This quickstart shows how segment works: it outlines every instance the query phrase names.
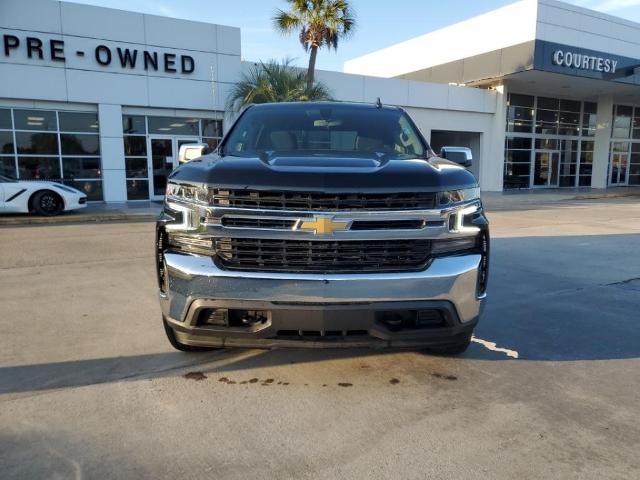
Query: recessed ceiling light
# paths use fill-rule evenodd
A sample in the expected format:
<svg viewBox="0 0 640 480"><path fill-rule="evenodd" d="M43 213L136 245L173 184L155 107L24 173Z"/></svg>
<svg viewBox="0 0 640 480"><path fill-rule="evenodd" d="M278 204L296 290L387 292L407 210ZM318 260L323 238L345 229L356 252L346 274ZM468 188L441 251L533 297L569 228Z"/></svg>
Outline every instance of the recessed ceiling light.
<svg viewBox="0 0 640 480"><path fill-rule="evenodd" d="M27 120L32 121L43 121L44 119L44 117L35 117L29 116L28 115Z"/></svg>
<svg viewBox="0 0 640 480"><path fill-rule="evenodd" d="M33 126L41 126L44 124L41 122L28 121L27 124Z"/></svg>
<svg viewBox="0 0 640 480"><path fill-rule="evenodd" d="M158 130L163 131L170 131L171 129L172 128L165 127L162 127L158 128Z"/></svg>
<svg viewBox="0 0 640 480"><path fill-rule="evenodd" d="M185 125L184 123L174 123L169 125L171 126L169 127L174 127L174 128L186 126Z"/></svg>

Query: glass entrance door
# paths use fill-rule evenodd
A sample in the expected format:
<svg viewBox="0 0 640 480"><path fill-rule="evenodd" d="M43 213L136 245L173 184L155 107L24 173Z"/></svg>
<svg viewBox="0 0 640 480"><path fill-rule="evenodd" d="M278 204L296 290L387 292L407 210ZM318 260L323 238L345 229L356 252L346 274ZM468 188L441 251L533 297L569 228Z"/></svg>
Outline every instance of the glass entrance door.
<svg viewBox="0 0 640 480"><path fill-rule="evenodd" d="M536 150L535 155L533 178L533 187L559 187L559 170L560 152L556 150Z"/></svg>
<svg viewBox="0 0 640 480"><path fill-rule="evenodd" d="M178 166L177 158L180 146L187 143L196 143L200 140L196 137L152 136L149 139L150 165L150 199L159 200L163 198L165 193L168 175Z"/></svg>
<svg viewBox="0 0 640 480"><path fill-rule="evenodd" d="M625 142L617 142L612 145L611 152L609 185L627 185L628 169L629 143Z"/></svg>

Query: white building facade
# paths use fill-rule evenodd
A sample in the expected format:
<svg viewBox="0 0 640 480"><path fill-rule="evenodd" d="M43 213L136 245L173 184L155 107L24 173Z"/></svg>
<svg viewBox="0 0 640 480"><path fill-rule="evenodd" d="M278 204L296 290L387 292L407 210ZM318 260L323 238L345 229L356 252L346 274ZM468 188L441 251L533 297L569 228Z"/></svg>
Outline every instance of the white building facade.
<svg viewBox="0 0 640 480"><path fill-rule="evenodd" d="M626 20L553 0L525 0L350 61L345 64L346 72L427 82L441 82L499 91L496 120L502 133L504 153L488 161L499 163L500 179L494 178L488 189L578 187L605 188L640 184L640 25Z"/></svg>
<svg viewBox="0 0 640 480"><path fill-rule="evenodd" d="M318 71L318 79L325 83L337 101L382 102L405 107L436 150L445 145L468 145L474 152L473 170L484 190L570 186L602 187L640 184L640 81L633 75L640 52L640 25L549 0L528 0L346 63L346 73ZM162 199L168 173L174 168L180 144L202 140L215 148L227 125L224 105L230 88L249 65L241 61L240 28L48 0L3 0L0 7L0 173L25 179L53 179L81 188L92 201L118 202ZM505 24L503 36L476 41L479 32L494 24ZM430 48L445 41L451 48Z"/></svg>

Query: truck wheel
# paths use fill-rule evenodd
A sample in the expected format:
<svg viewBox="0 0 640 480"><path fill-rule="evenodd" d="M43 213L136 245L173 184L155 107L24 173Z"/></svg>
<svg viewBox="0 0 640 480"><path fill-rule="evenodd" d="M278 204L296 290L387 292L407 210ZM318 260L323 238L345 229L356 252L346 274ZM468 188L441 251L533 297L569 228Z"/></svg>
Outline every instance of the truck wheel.
<svg viewBox="0 0 640 480"><path fill-rule="evenodd" d="M39 215L50 216L58 215L64 209L64 204L60 195L50 190L43 190L35 193L31 200L32 209Z"/></svg>
<svg viewBox="0 0 640 480"><path fill-rule="evenodd" d="M457 355L461 354L465 352L469 346L471 342L472 332L463 336L457 337L455 341L451 343L440 346L430 347L428 352L434 353L440 355Z"/></svg>
<svg viewBox="0 0 640 480"><path fill-rule="evenodd" d="M163 323L166 335L169 341L174 348L180 351L187 352L202 352L207 351L216 350L219 348L211 347L202 347L187 345L182 343L178 341L175 335L173 328L171 328L166 320L163 315Z"/></svg>

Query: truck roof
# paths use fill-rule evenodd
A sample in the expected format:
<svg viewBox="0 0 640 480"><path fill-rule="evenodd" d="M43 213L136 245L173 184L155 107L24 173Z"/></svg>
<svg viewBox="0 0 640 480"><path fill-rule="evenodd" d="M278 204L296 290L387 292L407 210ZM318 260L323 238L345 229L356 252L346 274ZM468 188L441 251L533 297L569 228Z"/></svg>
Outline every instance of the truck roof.
<svg viewBox="0 0 640 480"><path fill-rule="evenodd" d="M279 102L256 104L251 105L251 108L276 108L280 109L297 108L303 107L307 108L316 106L317 107L347 108L352 109L373 110L377 109L392 110L396 111L403 110L399 107L390 105L383 105L379 106L374 102L370 103L366 103L330 101L313 101L305 102L297 101L295 102Z"/></svg>

